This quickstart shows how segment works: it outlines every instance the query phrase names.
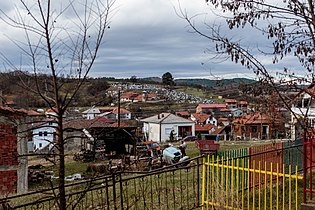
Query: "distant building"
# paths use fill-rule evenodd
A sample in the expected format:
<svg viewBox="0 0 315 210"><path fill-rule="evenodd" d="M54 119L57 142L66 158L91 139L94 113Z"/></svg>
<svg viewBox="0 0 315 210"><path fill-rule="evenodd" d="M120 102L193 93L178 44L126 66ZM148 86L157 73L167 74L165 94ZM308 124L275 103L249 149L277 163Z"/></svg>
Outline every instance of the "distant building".
<svg viewBox="0 0 315 210"><path fill-rule="evenodd" d="M96 107L92 106L94 107L90 108L89 109L82 112L83 116L83 118L88 119L93 119L100 114L101 114L100 110Z"/></svg>
<svg viewBox="0 0 315 210"><path fill-rule="evenodd" d="M232 121L232 133L236 139L250 139L254 138L261 139L270 139L271 137L271 132L273 128L273 123L272 125L273 120L269 115L255 112L257 113L255 113L244 115Z"/></svg>
<svg viewBox="0 0 315 210"><path fill-rule="evenodd" d="M104 117L113 120L118 120L118 116L120 116L120 120L129 120L133 117L132 116L130 111L123 108L120 108L120 112L118 111L118 107L93 107L89 109L82 112L82 114L83 118L88 119L93 119L97 117L98 116Z"/></svg>
<svg viewBox="0 0 315 210"><path fill-rule="evenodd" d="M46 152L50 151L53 147L55 142L56 134L56 130L57 124L53 120L49 119L43 122L32 124L29 129L32 130L32 140L28 142L28 151L31 152Z"/></svg>
<svg viewBox="0 0 315 210"><path fill-rule="evenodd" d="M187 119L190 118L191 114L187 111L179 111L174 113L176 114L176 115Z"/></svg>
<svg viewBox="0 0 315 210"><path fill-rule="evenodd" d="M200 104L198 105L197 105L196 109L196 113L203 113L208 114L216 112L218 112L222 109L226 109L227 107L227 105L225 104Z"/></svg>
<svg viewBox="0 0 315 210"><path fill-rule="evenodd" d="M225 99L226 106L229 108L237 108L237 104L238 106L237 101L238 100L233 99Z"/></svg>

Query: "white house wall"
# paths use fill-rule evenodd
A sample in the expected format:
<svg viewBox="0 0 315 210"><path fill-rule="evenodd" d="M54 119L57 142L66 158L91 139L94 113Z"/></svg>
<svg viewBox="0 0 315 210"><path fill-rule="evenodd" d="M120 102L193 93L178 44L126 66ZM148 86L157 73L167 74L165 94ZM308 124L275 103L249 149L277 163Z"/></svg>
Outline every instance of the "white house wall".
<svg viewBox="0 0 315 210"><path fill-rule="evenodd" d="M34 129L33 132L33 149L36 150L40 150L44 148L52 142L53 142L54 138L54 136L55 128L51 127L39 127L41 128ZM40 135L40 131L42 135L41 137ZM45 135L46 133L46 137Z"/></svg>
<svg viewBox="0 0 315 210"><path fill-rule="evenodd" d="M181 126L191 126L192 128L192 135L195 135L195 125L194 123L190 123L172 124L162 124L148 123L144 123L144 125L143 129L144 133L147 133L147 140L161 142L165 142L169 140L171 130L173 130L175 135L175 139L179 138L178 137L178 127ZM161 131L160 133L160 129L161 127ZM160 136L161 134L161 138Z"/></svg>

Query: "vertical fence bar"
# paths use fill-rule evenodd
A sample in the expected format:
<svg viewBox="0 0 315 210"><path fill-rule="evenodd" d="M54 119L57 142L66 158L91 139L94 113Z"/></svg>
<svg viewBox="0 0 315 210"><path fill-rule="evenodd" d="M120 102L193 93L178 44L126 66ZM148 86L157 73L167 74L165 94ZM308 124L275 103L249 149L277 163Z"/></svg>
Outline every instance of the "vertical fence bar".
<svg viewBox="0 0 315 210"><path fill-rule="evenodd" d="M237 172L236 183L236 193L237 199L236 197L237 203L237 207L239 204L239 188L240 190L239 183L240 182L239 175L240 172L239 167L239 159L236 159L236 164L237 164L236 168L237 166L236 174Z"/></svg>
<svg viewBox="0 0 315 210"><path fill-rule="evenodd" d="M309 143L310 141L309 149L310 147L310 158L309 163L310 161L309 176L310 174L309 182L309 186L310 190L309 188L310 196L310 201L312 201L313 197L313 192L312 188L313 184L312 182L313 180L312 176L313 178L313 168L312 170L313 166L313 145L314 147L313 140L313 135L311 135L310 139Z"/></svg>
<svg viewBox="0 0 315 210"><path fill-rule="evenodd" d="M222 192L224 189L224 169L223 162L224 164L223 159L222 157L221 160L221 165L220 163L221 171L221 187L220 185L221 188L219 189L222 189L218 192ZM224 202L225 198L224 199L225 194L224 193L220 193L220 196L222 196L222 199Z"/></svg>
<svg viewBox="0 0 315 210"><path fill-rule="evenodd" d="M235 194L234 187L234 179L235 181L234 172L234 158L232 158L231 169L232 170L231 173L231 189L232 197L231 201L232 209L234 208L234 192Z"/></svg>
<svg viewBox="0 0 315 210"><path fill-rule="evenodd" d="M220 183L219 185L220 182L219 181L220 176L219 178L219 169L220 171L219 166L219 157L217 157L216 164L216 179L217 177L216 184L216 189L215 196L218 197L217 192L218 192L220 188L219 189L220 185L219 187ZM213 205L212 207L214 207Z"/></svg>
<svg viewBox="0 0 315 210"><path fill-rule="evenodd" d="M114 172L112 175L113 190L113 195L114 209L116 210L117 209L116 198L116 183L115 176L116 176Z"/></svg>
<svg viewBox="0 0 315 210"><path fill-rule="evenodd" d="M306 132L304 132L303 135L303 155L304 153L303 158L303 202L306 203L306 184L307 180L306 182L307 168L307 145L306 136Z"/></svg>
<svg viewBox="0 0 315 210"><path fill-rule="evenodd" d="M291 176L292 170L292 168L290 164L289 167L289 208L290 210L292 206L291 205L291 182L292 174Z"/></svg>
<svg viewBox="0 0 315 210"><path fill-rule="evenodd" d="M224 167L226 168L225 173L225 183L226 199L225 206L228 207L229 203L229 171L230 173L229 166L229 159L227 159L226 162L227 163L223 165L225 165Z"/></svg>
<svg viewBox="0 0 315 210"><path fill-rule="evenodd" d="M267 172L266 167L267 169L267 164L265 160L264 164L265 168L265 174L264 172L265 176L264 179L265 177L264 183L265 181L264 186L264 210L267 210Z"/></svg>
<svg viewBox="0 0 315 210"><path fill-rule="evenodd" d="M247 162L247 209L249 209L250 203L250 184L251 180L249 179L251 179L250 174L250 159L248 159Z"/></svg>
<svg viewBox="0 0 315 210"><path fill-rule="evenodd" d="M295 201L296 206L296 210L298 209L298 167L296 164L295 177L295 188L296 202Z"/></svg>
<svg viewBox="0 0 315 210"><path fill-rule="evenodd" d="M257 187L259 187L258 202L258 209L260 210L261 208L261 161L259 161L259 186Z"/></svg>
<svg viewBox="0 0 315 210"><path fill-rule="evenodd" d="M202 168L203 166L202 179L202 210L204 210L205 199L204 195L205 197L205 191L204 193L205 189L205 178L206 170L205 172L206 166L206 159L207 158L203 157L203 164ZM199 168L199 165L198 166Z"/></svg>
<svg viewBox="0 0 315 210"><path fill-rule="evenodd" d="M244 200L244 190L245 192L244 180L245 168L244 170L245 164L244 163L244 159L242 159L242 209L245 209Z"/></svg>
<svg viewBox="0 0 315 210"><path fill-rule="evenodd" d="M252 176L253 178L252 184L253 198L253 209L255 209L255 178L256 174L255 169L255 160L252 161L253 167L252 166L253 170Z"/></svg>
<svg viewBox="0 0 315 210"><path fill-rule="evenodd" d="M276 182L276 210L280 209L279 208L279 163L277 163L276 166L276 171L277 175Z"/></svg>
<svg viewBox="0 0 315 210"><path fill-rule="evenodd" d="M215 172L214 164L215 160L213 155L212 157L212 161L211 170L212 178L211 176L212 181L211 186L212 184L212 198L211 196L212 207L211 209L213 210L214 208L214 199L215 201L214 197L215 195L214 182L215 184L214 175L214 170Z"/></svg>
<svg viewBox="0 0 315 210"><path fill-rule="evenodd" d="M199 161L199 157L197 160L197 203L199 204L200 199L199 195L200 197L200 171L199 166L200 162ZM203 162L204 164L204 160L203 158ZM202 206L204 204L203 202Z"/></svg>
<svg viewBox="0 0 315 210"><path fill-rule="evenodd" d="M270 193L270 197L269 195L270 199L270 209L272 209L272 205L273 206L272 204L273 202L272 197L273 199L273 193L272 189L273 181L272 182L273 174L272 176L273 172L273 165L271 161L270 166L270 191L269 189Z"/></svg>
<svg viewBox="0 0 315 210"><path fill-rule="evenodd" d="M119 179L120 193L120 197L121 209L123 210L124 208L123 203L124 205L123 194L123 189L122 176L120 171L119 174Z"/></svg>
<svg viewBox="0 0 315 210"><path fill-rule="evenodd" d="M205 201L207 204L207 208L208 210L209 203L210 189L210 185L211 183L209 179L210 177L210 173L209 173L211 169L210 156L210 155L205 156L207 157L207 164L206 171L207 171L205 180L207 188L206 197Z"/></svg>
<svg viewBox="0 0 315 210"><path fill-rule="evenodd" d="M285 177L286 179L284 172L283 173L283 181L282 186L283 184L283 189L282 194L283 192L283 197L282 200L283 198L282 203L283 203L282 206L283 208L281 209L285 210ZM283 168L285 168L285 164L283 164Z"/></svg>

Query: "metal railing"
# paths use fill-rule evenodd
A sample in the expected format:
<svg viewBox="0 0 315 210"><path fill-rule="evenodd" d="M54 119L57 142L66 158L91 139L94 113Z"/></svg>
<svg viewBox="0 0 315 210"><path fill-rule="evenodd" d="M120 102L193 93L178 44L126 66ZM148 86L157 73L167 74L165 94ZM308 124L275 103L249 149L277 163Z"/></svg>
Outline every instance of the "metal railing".
<svg viewBox="0 0 315 210"><path fill-rule="evenodd" d="M136 209L193 209L200 207L201 199L201 175L202 169L201 157L197 157L188 162L169 166L147 172L117 172L107 176L96 177L92 179L71 184L66 186L67 205L67 209ZM58 188L52 188L35 192L31 192L26 194L7 197L0 200L0 208L15 209L58 209Z"/></svg>

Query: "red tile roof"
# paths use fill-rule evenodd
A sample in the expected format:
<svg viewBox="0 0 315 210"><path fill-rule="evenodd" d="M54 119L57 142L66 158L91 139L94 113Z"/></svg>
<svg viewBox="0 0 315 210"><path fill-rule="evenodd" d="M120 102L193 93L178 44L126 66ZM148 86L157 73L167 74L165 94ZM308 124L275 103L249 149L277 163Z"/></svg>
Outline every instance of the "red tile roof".
<svg viewBox="0 0 315 210"><path fill-rule="evenodd" d="M226 108L222 108L224 109L220 109L220 112L230 112L230 110Z"/></svg>
<svg viewBox="0 0 315 210"><path fill-rule="evenodd" d="M209 114L199 113L192 113L192 115L196 120L194 121L199 122L204 122L211 116Z"/></svg>
<svg viewBox="0 0 315 210"><path fill-rule="evenodd" d="M111 112L115 114L118 114L118 107L97 107L100 111L101 112ZM120 114L124 114L129 113L131 112L123 108L120 108Z"/></svg>
<svg viewBox="0 0 315 210"><path fill-rule="evenodd" d="M197 123L195 126L195 131L209 131L213 128L216 129L216 126L212 124L198 125Z"/></svg>
<svg viewBox="0 0 315 210"><path fill-rule="evenodd" d="M257 113L253 113L251 114L245 115L241 117L234 120L233 119L233 123L246 124L267 124L271 123L271 118L266 114Z"/></svg>
<svg viewBox="0 0 315 210"><path fill-rule="evenodd" d="M247 105L249 103L246 101L239 101L238 104L243 105Z"/></svg>
<svg viewBox="0 0 315 210"><path fill-rule="evenodd" d="M5 114L10 114L25 115L31 115L31 113L34 113L32 111L24 109L15 109L11 107L7 106L0 106L0 113Z"/></svg>
<svg viewBox="0 0 315 210"><path fill-rule="evenodd" d="M225 102L228 103L236 103L238 101L234 99L225 99Z"/></svg>
<svg viewBox="0 0 315 210"><path fill-rule="evenodd" d="M190 113L187 111L179 111L174 113L177 115L184 116L190 116Z"/></svg>

